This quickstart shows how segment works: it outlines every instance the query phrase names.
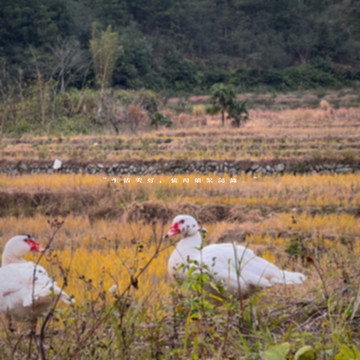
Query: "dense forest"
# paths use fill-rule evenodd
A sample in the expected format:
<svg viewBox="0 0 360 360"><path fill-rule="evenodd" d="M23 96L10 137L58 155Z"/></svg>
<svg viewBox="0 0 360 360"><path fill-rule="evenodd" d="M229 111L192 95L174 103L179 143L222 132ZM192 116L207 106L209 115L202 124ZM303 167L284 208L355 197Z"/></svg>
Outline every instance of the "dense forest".
<svg viewBox="0 0 360 360"><path fill-rule="evenodd" d="M360 1L356 0L167 0L31 0L1 0L0 13L0 79L2 85L17 80L27 81L41 76L46 79L54 79L63 89L69 87L95 86L94 57L91 52L91 42L97 32L109 29L118 38L114 68L110 81L112 86L127 89L147 88L157 91L166 89L174 92L185 91L205 91L216 82L228 82L240 89L253 89L263 85L279 90L288 90L349 85L360 79Z"/></svg>

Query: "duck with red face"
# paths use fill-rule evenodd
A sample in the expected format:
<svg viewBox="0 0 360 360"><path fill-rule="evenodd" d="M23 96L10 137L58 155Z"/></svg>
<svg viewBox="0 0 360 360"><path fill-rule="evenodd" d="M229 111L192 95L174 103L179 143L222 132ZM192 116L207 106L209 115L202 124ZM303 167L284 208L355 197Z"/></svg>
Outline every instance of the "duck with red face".
<svg viewBox="0 0 360 360"><path fill-rule="evenodd" d="M176 246L168 261L168 267L170 275L182 280L187 276L186 269L193 264L205 265L214 280L221 282L228 291L234 294L245 294L256 288L265 288L270 287L276 284L301 284L307 277L302 273L283 270L266 260L260 257L255 255L253 251L246 247L233 243L211 244L207 246L203 246L202 241L201 229L196 221L192 216L186 215L178 215L174 219L169 231L167 237L181 235L181 240L176 243Z"/></svg>
<svg viewBox="0 0 360 360"><path fill-rule="evenodd" d="M28 235L19 235L15 236L8 241L5 246L2 256L2 266L5 266L9 264L16 263L22 263L27 261L23 258L27 253L32 252L40 252L44 249L41 248L39 243L35 241L31 235L27 234Z"/></svg>
<svg viewBox="0 0 360 360"><path fill-rule="evenodd" d="M49 277L45 269L41 266L30 261L26 261L23 257L30 252L40 252L44 250L37 241L29 234L13 236L6 244L2 256L2 265L0 269L0 312L10 315L16 319L23 319L29 317L35 318L38 316L47 312L53 302L53 295L58 295L60 300L66 303L70 303L74 301L58 286L54 280Z"/></svg>

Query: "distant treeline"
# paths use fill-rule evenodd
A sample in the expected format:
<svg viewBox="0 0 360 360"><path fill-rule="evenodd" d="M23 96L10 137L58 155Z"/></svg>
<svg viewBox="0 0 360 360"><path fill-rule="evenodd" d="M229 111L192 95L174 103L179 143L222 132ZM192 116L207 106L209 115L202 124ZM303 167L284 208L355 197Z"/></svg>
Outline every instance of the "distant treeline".
<svg viewBox="0 0 360 360"><path fill-rule="evenodd" d="M26 82L32 79L54 79L62 88L71 87L96 86L96 77L90 43L94 35L94 27L105 31L110 25L113 32L118 34L118 50L115 67L111 77L111 85L128 89L148 88L157 91L165 89L176 92L200 92L219 82L230 82L240 90L267 86L280 90L308 89L320 86L331 87L348 85L360 79L360 2L356 0L170 0L1 0L0 12L0 85Z"/></svg>

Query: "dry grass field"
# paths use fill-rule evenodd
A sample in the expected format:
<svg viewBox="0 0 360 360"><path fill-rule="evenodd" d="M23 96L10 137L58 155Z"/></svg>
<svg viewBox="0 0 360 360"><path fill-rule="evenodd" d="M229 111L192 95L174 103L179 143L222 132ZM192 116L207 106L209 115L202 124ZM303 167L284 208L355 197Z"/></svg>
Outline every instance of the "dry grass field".
<svg viewBox="0 0 360 360"><path fill-rule="evenodd" d="M131 159L153 160L158 159L229 159L236 160L249 159L256 160L278 158L288 159L332 157L343 159L356 158L360 151L360 133L359 129L360 113L358 108L320 109L290 109L275 111L256 109L250 111L250 121L240 128L232 128L229 123L225 128L221 128L219 115L214 116L206 115L195 116L185 113L177 114L172 110L163 111L172 118L174 124L173 128L132 134L125 134L120 136L108 135L75 136L69 137L46 137L24 136L20 139L2 139L0 147L0 159L5 160L51 160L58 157L63 160L84 161L117 161Z"/></svg>
<svg viewBox="0 0 360 360"><path fill-rule="evenodd" d="M115 183L104 175L64 174L0 175L0 250L12 235L29 232L44 245L52 238L51 247L40 262L77 301L71 306L58 305L54 311L38 321L37 335L30 334L31 323L17 323L15 331L9 331L5 316L0 321L0 359L256 359L339 360L360 358L360 282L360 173L353 172L348 174L256 175L245 174L231 177L225 174L146 175L140 183L137 176L128 176L129 184L122 177ZM253 110L250 114L251 121L239 129L219 127L219 119L197 111L193 117L174 115L175 128L120 136L95 136L60 139L25 137L20 141L2 138L0 153L2 159L10 161L48 159L78 160L165 159L254 159L295 158L357 159L360 151L360 112L357 108L305 109L277 111ZM172 281L167 273L167 260L174 245L164 237L173 217L180 213L192 214L207 231L205 243L239 242L284 269L304 272L308 279L300 286L276 286L240 300L230 296L215 300L205 285L210 279L189 278L183 285ZM117 283L117 291L108 292Z"/></svg>

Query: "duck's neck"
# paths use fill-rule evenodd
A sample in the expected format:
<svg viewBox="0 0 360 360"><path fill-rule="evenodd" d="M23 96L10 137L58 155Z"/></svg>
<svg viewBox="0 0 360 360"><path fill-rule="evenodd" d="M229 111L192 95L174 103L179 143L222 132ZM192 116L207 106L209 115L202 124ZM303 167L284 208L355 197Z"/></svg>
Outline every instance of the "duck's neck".
<svg viewBox="0 0 360 360"><path fill-rule="evenodd" d="M194 235L183 238L176 246L176 250L185 258L193 259L198 257L199 255L199 251L202 245L202 238L200 232L196 232Z"/></svg>
<svg viewBox="0 0 360 360"><path fill-rule="evenodd" d="M1 265L2 267L7 265L10 264L16 263L20 263L27 262L21 257L19 257L12 254L10 254L5 251L2 256L2 261Z"/></svg>

